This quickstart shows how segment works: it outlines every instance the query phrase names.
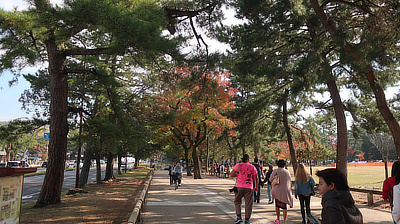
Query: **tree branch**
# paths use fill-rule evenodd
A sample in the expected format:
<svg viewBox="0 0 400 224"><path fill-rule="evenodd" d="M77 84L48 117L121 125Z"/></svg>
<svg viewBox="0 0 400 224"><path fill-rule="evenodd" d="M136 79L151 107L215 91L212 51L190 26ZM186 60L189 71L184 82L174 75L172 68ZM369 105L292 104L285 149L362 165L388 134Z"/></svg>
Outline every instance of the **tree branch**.
<svg viewBox="0 0 400 224"><path fill-rule="evenodd" d="M68 56L75 55L99 55L109 53L110 49L108 48L102 48L90 49L81 48L77 48L73 49L65 49L60 52Z"/></svg>

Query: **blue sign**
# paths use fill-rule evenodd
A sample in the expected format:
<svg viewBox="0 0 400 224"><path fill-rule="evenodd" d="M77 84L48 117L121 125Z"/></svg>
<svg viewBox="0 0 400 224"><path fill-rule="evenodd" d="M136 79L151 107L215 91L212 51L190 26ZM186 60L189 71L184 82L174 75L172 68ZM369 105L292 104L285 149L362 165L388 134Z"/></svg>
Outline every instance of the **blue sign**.
<svg viewBox="0 0 400 224"><path fill-rule="evenodd" d="M50 137L50 133L44 133L44 139L49 139Z"/></svg>

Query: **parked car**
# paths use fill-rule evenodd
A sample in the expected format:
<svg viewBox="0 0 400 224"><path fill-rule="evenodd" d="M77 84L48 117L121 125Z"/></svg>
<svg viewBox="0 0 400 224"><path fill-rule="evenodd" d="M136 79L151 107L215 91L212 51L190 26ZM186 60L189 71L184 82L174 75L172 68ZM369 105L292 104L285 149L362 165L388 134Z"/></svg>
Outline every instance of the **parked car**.
<svg viewBox="0 0 400 224"><path fill-rule="evenodd" d="M6 167L6 163L0 163L0 167Z"/></svg>
<svg viewBox="0 0 400 224"><path fill-rule="evenodd" d="M24 161L9 161L8 160L7 165L6 167L17 168L29 167L29 165Z"/></svg>
<svg viewBox="0 0 400 224"><path fill-rule="evenodd" d="M46 161L44 161L41 166L43 168L47 168L48 162Z"/></svg>

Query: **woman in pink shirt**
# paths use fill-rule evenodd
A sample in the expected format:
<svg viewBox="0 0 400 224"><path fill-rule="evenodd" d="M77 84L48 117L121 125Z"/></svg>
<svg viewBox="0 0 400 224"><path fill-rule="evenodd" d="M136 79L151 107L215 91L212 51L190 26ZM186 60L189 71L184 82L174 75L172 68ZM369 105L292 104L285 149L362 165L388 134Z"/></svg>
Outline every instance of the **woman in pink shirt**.
<svg viewBox="0 0 400 224"><path fill-rule="evenodd" d="M249 163L249 155L244 153L241 163L236 164L232 170L230 175L233 177L237 177L237 183L236 185L238 190L235 194L235 199L234 201L237 218L235 224L243 222L241 215L241 209L242 199L244 196L245 204L245 224L250 224L250 219L252 211L254 192L258 191L257 187L258 185L257 170L253 165ZM255 182L255 186L253 186L253 179Z"/></svg>

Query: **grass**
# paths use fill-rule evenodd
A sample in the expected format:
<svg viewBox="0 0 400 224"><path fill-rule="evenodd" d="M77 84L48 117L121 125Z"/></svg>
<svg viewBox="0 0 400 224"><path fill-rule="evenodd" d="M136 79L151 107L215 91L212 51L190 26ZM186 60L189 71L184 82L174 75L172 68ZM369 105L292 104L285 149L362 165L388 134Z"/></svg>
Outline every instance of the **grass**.
<svg viewBox="0 0 400 224"><path fill-rule="evenodd" d="M89 184L83 189L88 193L71 195L66 195L66 192L63 192L60 204L55 204L40 208L34 208L34 203L22 204L21 211L20 223L123 223L127 221L133 209L140 194L144 184L148 177L150 170L140 166L138 169L132 169L121 175L116 175L116 179L102 184Z"/></svg>
<svg viewBox="0 0 400 224"><path fill-rule="evenodd" d="M354 167L350 166L347 167L348 171L348 183L350 187L362 188L371 189L382 190L383 181L385 180L385 170L384 166L373 166L369 167L365 166ZM320 179L315 175L318 170L322 170L328 168L334 168L332 167L313 167L313 178L317 184ZM293 181L294 180L293 171L292 167L288 167L289 170L292 176ZM391 166L388 171L390 177ZM310 167L307 167L308 172Z"/></svg>

